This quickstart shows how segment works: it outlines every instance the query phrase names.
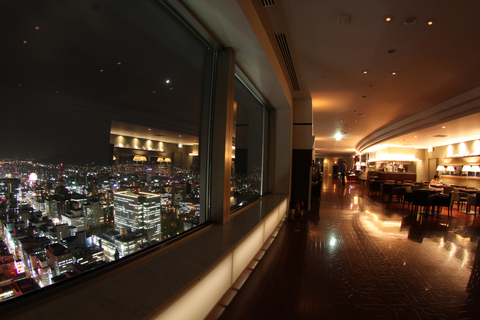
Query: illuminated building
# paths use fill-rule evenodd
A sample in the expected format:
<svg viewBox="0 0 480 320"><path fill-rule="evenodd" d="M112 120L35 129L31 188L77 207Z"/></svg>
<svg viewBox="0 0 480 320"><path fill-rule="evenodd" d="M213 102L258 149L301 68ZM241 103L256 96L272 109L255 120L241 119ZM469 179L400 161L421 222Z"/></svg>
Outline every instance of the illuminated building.
<svg viewBox="0 0 480 320"><path fill-rule="evenodd" d="M85 211L85 214L87 218L87 223L86 221L87 226L99 226L104 224L105 222L105 213L102 207L102 205L98 199L89 199L89 200L83 207Z"/></svg>
<svg viewBox="0 0 480 320"><path fill-rule="evenodd" d="M160 195L143 192L136 193L128 191L122 191L114 194L114 209L115 229L124 234L127 230L135 233L139 231L144 234L144 238L149 242L153 240L161 241L161 208Z"/></svg>
<svg viewBox="0 0 480 320"><path fill-rule="evenodd" d="M67 224L59 224L54 226L54 228L48 230L47 237L53 242L60 242L60 241L69 237L72 236L72 228Z"/></svg>
<svg viewBox="0 0 480 320"><path fill-rule="evenodd" d="M62 222L66 224L71 227L75 228L77 232L84 231L85 227L85 220L84 213L82 209L78 209L76 210L72 210L63 214L62 215Z"/></svg>
<svg viewBox="0 0 480 320"><path fill-rule="evenodd" d="M47 245L46 250L46 256L48 260L48 263L52 270L53 276L58 276L68 272L72 271L73 263L73 255L71 251L66 248L62 245L57 243Z"/></svg>
<svg viewBox="0 0 480 320"><path fill-rule="evenodd" d="M43 254L37 254L35 255L30 257L30 260L32 265L32 269L34 273L36 276L37 281L41 287L46 286L51 284L52 273L51 268L48 264L48 262L47 257Z"/></svg>
<svg viewBox="0 0 480 320"><path fill-rule="evenodd" d="M4 201L9 204L11 211L18 212L18 207L17 203L21 202L21 183L19 179L0 179L0 201Z"/></svg>
<svg viewBox="0 0 480 320"><path fill-rule="evenodd" d="M103 249L104 255L107 262L116 260L125 256L133 253L139 251L143 247L144 239L142 232L135 233L126 231L120 235L119 231L114 230L109 232L98 235L95 238L95 244Z"/></svg>

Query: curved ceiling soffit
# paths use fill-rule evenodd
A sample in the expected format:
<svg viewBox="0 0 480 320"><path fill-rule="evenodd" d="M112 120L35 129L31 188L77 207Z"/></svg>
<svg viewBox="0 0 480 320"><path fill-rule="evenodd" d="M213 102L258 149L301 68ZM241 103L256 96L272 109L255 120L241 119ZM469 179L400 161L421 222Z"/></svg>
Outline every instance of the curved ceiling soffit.
<svg viewBox="0 0 480 320"><path fill-rule="evenodd" d="M356 148L358 152L362 152L368 148L406 134L410 133L436 125L480 112L480 86L467 92L447 100L408 117L391 125L382 128L370 134L364 138L357 144Z"/></svg>

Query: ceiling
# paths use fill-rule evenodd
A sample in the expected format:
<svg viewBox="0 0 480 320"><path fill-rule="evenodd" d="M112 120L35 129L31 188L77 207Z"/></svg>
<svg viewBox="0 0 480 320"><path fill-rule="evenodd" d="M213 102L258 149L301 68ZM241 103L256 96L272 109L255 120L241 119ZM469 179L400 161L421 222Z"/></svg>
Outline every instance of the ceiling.
<svg viewBox="0 0 480 320"><path fill-rule="evenodd" d="M460 3L448 0L425 1L409 0L402 1L386 0L299 1L295 0L241 0L235 1L213 0L185 0L186 5L203 21L223 45L234 48L238 64L271 104L280 108L287 104L295 106L295 100L311 98L312 104L316 155L351 153L364 150L376 144L387 144L428 147L479 138L480 87L480 50L478 14L480 10L480 1L466 0ZM284 35L291 55L299 89L294 89L275 40L277 34ZM339 142L333 137L340 132L343 137ZM282 68L284 80L280 75L278 64ZM385 21L390 15L391 21Z"/></svg>

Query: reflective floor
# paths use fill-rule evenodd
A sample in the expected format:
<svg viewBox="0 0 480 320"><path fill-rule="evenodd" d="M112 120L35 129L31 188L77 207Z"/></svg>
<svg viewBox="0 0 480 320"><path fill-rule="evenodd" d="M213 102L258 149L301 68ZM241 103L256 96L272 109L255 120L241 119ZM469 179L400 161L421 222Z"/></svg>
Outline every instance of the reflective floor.
<svg viewBox="0 0 480 320"><path fill-rule="evenodd" d="M479 247L480 231L480 219L455 209L449 220L446 208L436 217L426 217L421 214L413 215L398 202L385 203L380 196L368 195L368 190L353 182L343 187L339 181L327 181L323 184L320 202L302 216L286 220L275 240L219 319L480 319L480 251Z"/></svg>

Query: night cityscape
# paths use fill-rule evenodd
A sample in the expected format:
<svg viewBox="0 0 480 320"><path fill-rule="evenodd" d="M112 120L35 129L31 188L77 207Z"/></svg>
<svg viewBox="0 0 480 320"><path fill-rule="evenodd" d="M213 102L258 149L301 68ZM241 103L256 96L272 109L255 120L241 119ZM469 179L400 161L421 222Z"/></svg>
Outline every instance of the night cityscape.
<svg viewBox="0 0 480 320"><path fill-rule="evenodd" d="M45 165L33 161L1 160L0 165L0 213L2 224L0 231L0 302L82 273L128 255L199 225L200 213L199 174L193 169L189 171L167 165L118 164L111 166Z"/></svg>

